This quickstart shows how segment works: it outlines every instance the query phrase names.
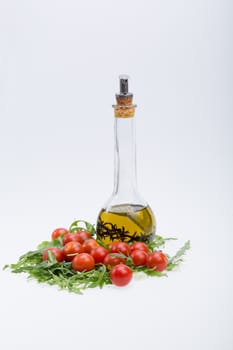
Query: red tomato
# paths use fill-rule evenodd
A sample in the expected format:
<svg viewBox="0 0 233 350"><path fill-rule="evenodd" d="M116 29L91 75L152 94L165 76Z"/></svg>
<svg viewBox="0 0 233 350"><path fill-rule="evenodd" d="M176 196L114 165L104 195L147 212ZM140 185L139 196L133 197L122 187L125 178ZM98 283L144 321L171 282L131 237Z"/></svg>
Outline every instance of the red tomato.
<svg viewBox="0 0 233 350"><path fill-rule="evenodd" d="M115 252L114 251L116 248L119 242L118 240L117 242L115 241L111 243L110 242L109 248L111 252Z"/></svg>
<svg viewBox="0 0 233 350"><path fill-rule="evenodd" d="M133 275L132 270L127 265L122 264L114 266L110 273L110 278L112 283L117 286L124 286L128 284L131 280Z"/></svg>
<svg viewBox="0 0 233 350"><path fill-rule="evenodd" d="M88 240L84 241L83 246L83 248L86 253L90 253L92 249L93 249L99 246L98 242L96 240L92 239L86 239Z"/></svg>
<svg viewBox="0 0 233 350"><path fill-rule="evenodd" d="M69 242L66 244L65 245L63 250L64 252L64 256L66 261L72 261L75 255L79 254L80 253L84 252L84 250L81 244L78 242L72 241L74 242Z"/></svg>
<svg viewBox="0 0 233 350"><path fill-rule="evenodd" d="M133 243L130 247L130 250L131 252L135 250L139 250L144 251L147 253L149 252L149 248L148 247L145 243L141 242L137 242Z"/></svg>
<svg viewBox="0 0 233 350"><path fill-rule="evenodd" d="M57 261L57 262L61 262L65 259L64 258L63 250L56 248L50 248L46 249L43 253L42 258L44 261L48 260L48 250L52 251L52 253L55 257Z"/></svg>
<svg viewBox="0 0 233 350"><path fill-rule="evenodd" d="M95 261L95 263L103 263L105 256L110 252L107 249L101 246L99 246L91 250L91 254L93 257Z"/></svg>
<svg viewBox="0 0 233 350"><path fill-rule="evenodd" d="M127 256L129 255L130 251L130 247L127 243L123 242L114 242L108 247L110 247L110 251L113 253L121 253Z"/></svg>
<svg viewBox="0 0 233 350"><path fill-rule="evenodd" d="M83 271L89 271L93 269L95 265L95 261L93 257L90 254L86 253L83 253L76 255L72 261L72 268L76 271L82 272Z"/></svg>
<svg viewBox="0 0 233 350"><path fill-rule="evenodd" d="M56 239L62 235L64 235L70 232L65 228L58 228L56 229L52 232L51 236L53 240Z"/></svg>
<svg viewBox="0 0 233 350"><path fill-rule="evenodd" d="M130 256L131 256L133 263L136 266L145 266L147 262L148 256L148 255L145 251L141 250L133 250Z"/></svg>
<svg viewBox="0 0 233 350"><path fill-rule="evenodd" d="M81 240L79 235L78 232L73 232L75 233L69 233L64 236L62 241L63 245L65 245L69 242L77 242L82 243L82 240Z"/></svg>
<svg viewBox="0 0 233 350"><path fill-rule="evenodd" d="M125 263L125 259L123 258L111 256L110 254L107 254L104 259L103 261L104 265L109 266L114 266L119 264L122 263L124 264Z"/></svg>
<svg viewBox="0 0 233 350"><path fill-rule="evenodd" d="M82 243L86 240L92 238L92 236L88 231L82 230L77 232L79 238L79 242Z"/></svg>
<svg viewBox="0 0 233 350"><path fill-rule="evenodd" d="M156 251L152 253L148 256L147 263L147 267L157 271L161 272L166 269L168 261L167 262L167 258L165 254L159 251Z"/></svg>

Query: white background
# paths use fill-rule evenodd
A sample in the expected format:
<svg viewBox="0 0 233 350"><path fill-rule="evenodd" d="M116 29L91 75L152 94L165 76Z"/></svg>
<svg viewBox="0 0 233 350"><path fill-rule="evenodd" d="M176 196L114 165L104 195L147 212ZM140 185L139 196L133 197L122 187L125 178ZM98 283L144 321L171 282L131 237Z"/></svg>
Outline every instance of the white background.
<svg viewBox="0 0 233 350"><path fill-rule="evenodd" d="M113 111L114 95L118 90L118 73L128 73L131 77L131 87L138 105L137 116L138 181L140 191L154 210L158 224L157 232L166 236L178 236L179 242L172 249L191 239L192 249L178 272L170 273L168 278L136 281L126 288L118 289L113 287L88 291L82 296L61 292L54 288L27 282L26 277L0 271L1 308L0 349L59 349L132 349L229 350L233 348L232 325L233 321L232 304L232 189L232 110L232 59L232 2L225 0L108 1L48 0L35 1L0 0L0 190L1 244L0 265L15 262L22 253L36 247L37 243L50 237L51 230L59 226L67 226L77 217L94 223L101 207L111 193L113 185Z"/></svg>

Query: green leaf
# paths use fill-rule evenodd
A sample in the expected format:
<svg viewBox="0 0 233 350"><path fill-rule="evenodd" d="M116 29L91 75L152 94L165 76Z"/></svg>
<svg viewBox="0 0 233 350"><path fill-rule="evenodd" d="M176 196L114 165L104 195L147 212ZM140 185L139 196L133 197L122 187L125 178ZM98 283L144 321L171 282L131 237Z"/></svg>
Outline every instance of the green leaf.
<svg viewBox="0 0 233 350"><path fill-rule="evenodd" d="M57 262L56 258L51 250L49 250L47 251L48 259L49 263L54 264Z"/></svg>
<svg viewBox="0 0 233 350"><path fill-rule="evenodd" d="M144 274L151 276L163 277L167 277L167 274L164 272L154 271L156 270L150 269L149 268L142 266L144 267L138 267L133 268L133 272L135 273L140 272L146 273Z"/></svg>
<svg viewBox="0 0 233 350"><path fill-rule="evenodd" d="M91 235L95 235L96 233L95 226L86 221L82 220L75 220L70 226L69 230L70 232L74 232L82 230L84 230L88 231ZM84 228L83 225L79 225L81 224L79 223L84 224Z"/></svg>
<svg viewBox="0 0 233 350"><path fill-rule="evenodd" d="M45 249L51 247L51 242L49 241L42 241L37 247L38 251L40 249Z"/></svg>
<svg viewBox="0 0 233 350"><path fill-rule="evenodd" d="M108 255L119 258L123 258L126 259L127 257L127 256L120 252L118 253L109 253Z"/></svg>
<svg viewBox="0 0 233 350"><path fill-rule="evenodd" d="M183 261L183 257L190 248L190 240L186 241L184 245L180 248L174 256L169 258L168 263L167 270L170 271L175 267L181 262Z"/></svg>
<svg viewBox="0 0 233 350"><path fill-rule="evenodd" d="M163 246L165 246L166 242L170 240L177 240L177 238L170 238L172 237L165 238L159 235L156 235L152 241L150 242L149 242L148 246L150 250L151 251L152 251L156 248L157 249Z"/></svg>
<svg viewBox="0 0 233 350"><path fill-rule="evenodd" d="M45 249L54 247L61 248L63 247L62 242L62 237L59 237L59 238L49 241L44 241L40 243L37 247L38 250L42 249L45 250Z"/></svg>

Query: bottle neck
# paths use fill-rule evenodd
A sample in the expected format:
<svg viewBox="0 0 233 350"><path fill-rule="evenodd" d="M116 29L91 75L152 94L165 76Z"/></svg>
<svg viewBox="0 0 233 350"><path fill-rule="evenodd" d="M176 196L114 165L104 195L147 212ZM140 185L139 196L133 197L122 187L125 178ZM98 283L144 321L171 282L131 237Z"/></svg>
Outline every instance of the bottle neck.
<svg viewBox="0 0 233 350"><path fill-rule="evenodd" d="M114 170L115 168L114 181L114 189L113 194L119 196L124 202L124 199L133 197L136 191L137 186L136 173L136 153L135 130L135 117L121 118L115 117L114 134L115 132L115 144L114 159L115 163Z"/></svg>

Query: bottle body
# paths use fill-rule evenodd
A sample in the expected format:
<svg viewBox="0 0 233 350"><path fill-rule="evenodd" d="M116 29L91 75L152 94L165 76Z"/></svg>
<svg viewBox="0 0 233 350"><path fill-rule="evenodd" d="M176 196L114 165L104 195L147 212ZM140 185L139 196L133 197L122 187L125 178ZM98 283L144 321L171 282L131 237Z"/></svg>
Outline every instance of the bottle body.
<svg viewBox="0 0 233 350"><path fill-rule="evenodd" d="M155 220L154 215L151 209L148 205L144 206L140 204L120 204L118 205L114 205L108 208L104 208L100 211L97 224L97 234L99 239L105 244L109 244L114 241L132 242L135 241L145 241L147 242L153 239L155 232Z"/></svg>
<svg viewBox="0 0 233 350"><path fill-rule="evenodd" d="M114 241L122 241L126 242L139 241L148 241L152 240L155 234L155 230L156 226L154 214L149 206L139 194L137 189L136 164L135 118L134 117L135 105L131 104L133 95L127 92L124 86L124 93L117 94L117 105L114 106L115 111L114 130L114 187L112 195L100 212L97 221L97 237L105 244L109 244Z"/></svg>

